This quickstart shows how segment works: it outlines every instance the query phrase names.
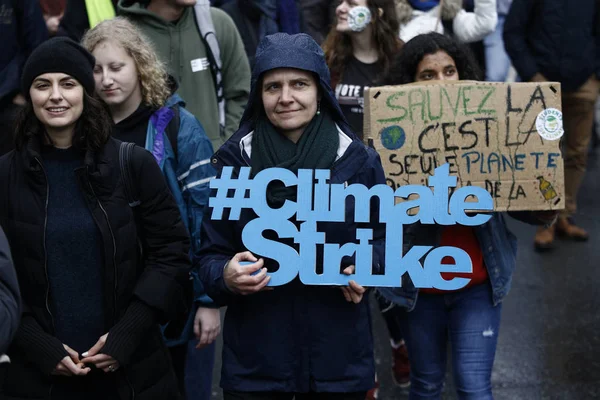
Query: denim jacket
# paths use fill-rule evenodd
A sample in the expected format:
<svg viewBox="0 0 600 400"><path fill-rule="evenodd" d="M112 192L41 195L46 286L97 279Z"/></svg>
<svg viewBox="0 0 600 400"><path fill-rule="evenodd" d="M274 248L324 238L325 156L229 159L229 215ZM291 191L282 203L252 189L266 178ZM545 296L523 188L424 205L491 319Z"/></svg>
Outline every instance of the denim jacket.
<svg viewBox="0 0 600 400"><path fill-rule="evenodd" d="M179 208L182 219L191 237L190 258L194 261L198 260L197 254L200 248L200 232L203 215L207 208L210 191L209 182L215 175L215 171L210 162L213 151L211 143L198 120L184 108L183 100L176 94L169 98L165 106L157 110L151 117L148 125L145 148L152 153L160 167ZM212 300L206 293L197 273L199 266L194 262L191 275L193 279L195 306L209 307L217 307ZM170 142L166 130L174 115L172 108L175 106L179 107L180 122L177 147L178 151L176 155ZM171 346L184 343L192 337L193 319L196 310L194 306L191 311L182 334L178 339L167 339L167 345Z"/></svg>
<svg viewBox="0 0 600 400"><path fill-rule="evenodd" d="M494 305L500 303L510 290L513 272L516 264L517 246L517 240L515 236L508 228L505 221L505 215L501 213L493 213L491 219L483 225L474 227L475 233L483 253L484 261L492 288ZM414 245L423 245L436 247L440 245L443 226L435 224L427 225L417 223L404 228L404 252ZM396 288L377 288L378 294L388 301L406 308L410 311L414 309L418 295L418 290L414 286L406 273L402 278L402 287ZM532 212L512 212L510 216L530 224L539 224L543 222L538 220Z"/></svg>

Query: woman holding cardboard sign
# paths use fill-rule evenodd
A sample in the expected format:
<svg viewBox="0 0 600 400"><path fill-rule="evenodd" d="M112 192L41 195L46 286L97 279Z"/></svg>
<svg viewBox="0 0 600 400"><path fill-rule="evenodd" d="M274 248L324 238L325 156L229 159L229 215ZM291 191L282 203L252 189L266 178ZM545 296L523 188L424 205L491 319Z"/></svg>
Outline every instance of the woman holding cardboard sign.
<svg viewBox="0 0 600 400"><path fill-rule="evenodd" d="M314 399L363 400L367 391L373 387L375 372L369 305L364 288L352 281L342 288L305 285L297 278L282 286L267 287L271 277L266 273L291 267L251 254L242 240L242 231L257 215L254 210L243 209L237 220L215 220L204 217L203 224L200 275L209 295L218 304L228 306L223 331L222 385L225 399ZM305 34L291 35L280 33L263 38L257 51L253 73L251 95L238 131L213 155L212 164L218 169L221 182L225 182L226 167L252 167L252 175L273 167L284 168L296 174L300 169L329 170L332 182L360 183L369 187L385 183L381 162L376 152L363 144L351 131L329 85L329 73L322 51L314 40ZM346 223L319 223L319 232L324 232L328 243L356 243L357 223L353 222L354 202L346 201ZM296 187L273 184L266 189L270 208L278 209L288 200L297 200ZM384 246L383 229L375 224L359 224L373 229L373 246ZM293 239L281 239L267 231L264 235L274 242L273 247L282 243L299 250ZM342 260L341 268L347 274L353 274L353 260ZM383 265L382 252L376 251L374 265ZM323 270L322 258L312 268ZM372 213L378 213L378 207L373 207ZM273 212L273 224L278 222ZM299 225L294 216L292 222Z"/></svg>
<svg viewBox="0 0 600 400"><path fill-rule="evenodd" d="M502 300L509 290L513 271L516 263L517 238L507 229L503 214L493 213L492 218L482 226L472 227L457 225L450 226L413 224L405 228L404 246L424 245L457 247L465 251L471 258L473 269L471 274L441 274L448 280L457 277L469 278L470 282L465 288L450 292L444 292L434 289L415 289L409 279L403 280L402 289L379 289L387 298L409 310L401 321L411 364L411 380L410 399L439 399L444 385L446 368L447 342L451 343L453 369L458 397L462 399L492 399L491 375L495 354L501 314ZM405 45L403 51L394 62L386 84L406 84L417 81L436 81L479 80L481 75L476 63L467 49L447 36L435 33L415 37ZM514 217L533 224L552 223L557 213L551 211L532 213L528 212L510 213Z"/></svg>

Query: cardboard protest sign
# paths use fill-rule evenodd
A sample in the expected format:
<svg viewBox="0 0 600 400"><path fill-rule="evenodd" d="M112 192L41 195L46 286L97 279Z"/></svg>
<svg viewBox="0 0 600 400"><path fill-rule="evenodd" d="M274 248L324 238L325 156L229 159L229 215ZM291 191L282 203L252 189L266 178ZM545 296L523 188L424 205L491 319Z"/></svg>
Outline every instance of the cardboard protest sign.
<svg viewBox="0 0 600 400"><path fill-rule="evenodd" d="M496 83L462 81L450 83L439 82L396 86L372 87L365 92L364 138L380 153L388 184L394 189L407 184L423 185L437 167L448 163L451 175L458 177L458 187L470 185L485 188L494 199L494 211L541 210L563 209L565 204L563 161L558 140L563 134L560 83Z"/></svg>

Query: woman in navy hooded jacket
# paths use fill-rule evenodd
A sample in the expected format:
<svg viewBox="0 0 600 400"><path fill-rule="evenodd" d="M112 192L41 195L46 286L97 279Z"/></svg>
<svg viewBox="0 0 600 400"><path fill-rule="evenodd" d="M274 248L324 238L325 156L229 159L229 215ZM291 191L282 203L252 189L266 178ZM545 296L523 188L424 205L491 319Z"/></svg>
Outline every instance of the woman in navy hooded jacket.
<svg viewBox="0 0 600 400"><path fill-rule="evenodd" d="M204 219L201 243L201 278L210 297L219 304L228 306L223 331L222 385L225 399L320 399L364 399L365 393L373 387L375 371L369 307L364 288L352 281L341 288L303 285L298 278L285 285L265 289L277 264L273 261L248 252L242 241L242 229L257 214L245 208L237 221ZM369 187L386 182L378 153L363 145L350 130L329 85L330 78L322 50L308 35L279 33L266 37L258 46L252 78L252 92L239 129L213 156L212 163L219 172L225 166L241 167L252 166L252 176L265 168L280 167L296 172L300 169L327 169L331 171L331 183L363 184ZM346 223L318 223L318 231L324 233L328 244L355 242L357 224L353 222L354 203L346 200ZM267 197L272 208L277 208L287 200L296 200L296 189L277 185L268 187ZM374 265L383 265L383 230L372 217L369 227L373 228ZM347 276L355 270L351 260L344 260L340 268ZM269 238L297 248L293 240ZM378 207L372 207L372 215L377 215ZM316 270L322 269L322 262L317 261ZM253 262L249 265L240 265L241 261Z"/></svg>

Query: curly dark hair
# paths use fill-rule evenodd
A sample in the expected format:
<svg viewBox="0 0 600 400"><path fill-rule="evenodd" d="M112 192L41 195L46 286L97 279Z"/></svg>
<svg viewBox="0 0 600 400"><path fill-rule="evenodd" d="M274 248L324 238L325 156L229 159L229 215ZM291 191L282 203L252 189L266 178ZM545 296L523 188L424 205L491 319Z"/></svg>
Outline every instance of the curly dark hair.
<svg viewBox="0 0 600 400"><path fill-rule="evenodd" d="M397 85L411 83L415 81L418 66L425 56L436 53L441 50L448 54L454 60L460 80L482 80L482 72L469 48L448 36L433 32L414 37L404 45L402 51L393 59L388 73L384 80L384 84L391 85Z"/></svg>
<svg viewBox="0 0 600 400"><path fill-rule="evenodd" d="M82 113L75 126L75 133L73 137L73 146L83 151L89 150L95 151L101 148L108 140L112 131L112 120L105 104L100 100L90 95L84 91L84 100ZM40 136L42 141L53 144L53 142L43 125L35 115L30 99L19 114L15 122L15 146L17 150L21 150L27 143L31 137Z"/></svg>
<svg viewBox="0 0 600 400"><path fill-rule="evenodd" d="M399 25L394 0L367 0L367 5L370 10L372 15L373 33L373 40L377 47L378 55L378 61L381 65L381 76L385 76L390 66L392 58L400 49L403 43L399 38ZM351 37L349 34L338 32L334 23L329 33L322 46L324 51L327 64L331 72L331 79L332 87L341 80L349 58L352 56L353 52ZM383 12L380 17L379 12L380 8Z"/></svg>

